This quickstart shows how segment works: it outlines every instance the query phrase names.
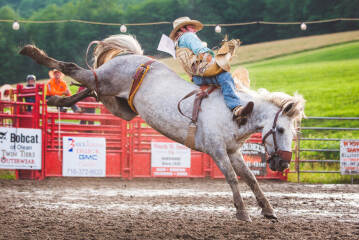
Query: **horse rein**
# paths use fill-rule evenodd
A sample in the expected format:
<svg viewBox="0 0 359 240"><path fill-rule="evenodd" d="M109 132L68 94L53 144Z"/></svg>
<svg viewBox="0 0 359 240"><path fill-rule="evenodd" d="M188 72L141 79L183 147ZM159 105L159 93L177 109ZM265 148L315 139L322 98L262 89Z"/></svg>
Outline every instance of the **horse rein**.
<svg viewBox="0 0 359 240"><path fill-rule="evenodd" d="M291 151L287 151L279 150L278 148L276 136L276 131L278 118L280 114L281 112L282 114L283 108L279 109L275 116L272 127L264 136L262 140L262 144L264 145L266 153L267 162L269 162L273 157L278 156L282 158L285 161L289 163L290 163L292 157L292 153ZM273 136L274 152L271 154L268 153L265 141L271 134Z"/></svg>

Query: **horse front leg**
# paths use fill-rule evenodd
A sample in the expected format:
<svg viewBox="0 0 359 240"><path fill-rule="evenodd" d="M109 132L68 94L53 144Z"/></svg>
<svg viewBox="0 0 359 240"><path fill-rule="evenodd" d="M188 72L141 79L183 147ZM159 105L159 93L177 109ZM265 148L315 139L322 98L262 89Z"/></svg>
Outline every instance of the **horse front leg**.
<svg viewBox="0 0 359 240"><path fill-rule="evenodd" d="M249 168L245 163L242 153L238 149L236 152L229 154L229 157L236 174L240 176L252 190L256 198L258 204L262 209L262 210L261 214L265 217L271 219L277 219L277 218L272 207L270 203L265 196L259 185L257 180L254 175Z"/></svg>
<svg viewBox="0 0 359 240"><path fill-rule="evenodd" d="M64 97L58 96L52 96L47 100L47 104L50 106L67 107L69 107L82 100L83 99L87 98L85 97L94 96L90 93L93 92L89 89L86 89L82 91L71 96Z"/></svg>
<svg viewBox="0 0 359 240"><path fill-rule="evenodd" d="M233 194L234 205L236 208L236 215L237 219L244 221L250 222L252 221L245 207L245 205L240 193L239 188L238 178L231 164L228 156L225 150L221 151L217 151L213 154L211 154L215 162L221 171L224 175L227 182L230 186Z"/></svg>

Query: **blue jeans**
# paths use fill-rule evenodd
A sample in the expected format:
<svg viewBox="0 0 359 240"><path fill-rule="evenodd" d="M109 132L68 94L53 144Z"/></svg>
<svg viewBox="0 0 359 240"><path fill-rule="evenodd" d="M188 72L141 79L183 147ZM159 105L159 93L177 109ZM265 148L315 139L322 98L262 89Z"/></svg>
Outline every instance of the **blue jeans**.
<svg viewBox="0 0 359 240"><path fill-rule="evenodd" d="M232 110L239 105L241 105L239 96L235 93L235 88L234 81L230 73L228 72L223 72L215 76L211 77L209 77L193 76L192 79L195 84L200 86L203 85L219 85L221 88L222 93L224 97L225 102L228 108Z"/></svg>

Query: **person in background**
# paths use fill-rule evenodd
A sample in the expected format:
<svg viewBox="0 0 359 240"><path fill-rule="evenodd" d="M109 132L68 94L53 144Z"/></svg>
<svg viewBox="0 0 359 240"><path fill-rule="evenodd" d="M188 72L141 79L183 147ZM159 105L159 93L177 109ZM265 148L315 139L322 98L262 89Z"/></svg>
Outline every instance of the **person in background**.
<svg viewBox="0 0 359 240"><path fill-rule="evenodd" d="M26 81L26 86L24 87L29 88L34 88L36 83L36 76L32 74L28 75L27 74Z"/></svg>
<svg viewBox="0 0 359 240"><path fill-rule="evenodd" d="M95 113L96 108L82 108L83 113ZM84 99L83 98L82 102L96 102L96 99L93 97L88 97ZM81 119L80 124L87 124L91 125L95 122L91 121L88 121L82 120ZM82 86L80 86L78 90L78 93L86 89L86 87Z"/></svg>
<svg viewBox="0 0 359 240"><path fill-rule="evenodd" d="M25 88L31 88L35 89L36 81L36 76L32 74L28 75L27 75L26 79L26 83ZM35 96L28 96L30 97L25 97L25 102L31 103L35 103ZM31 112L32 110L32 106L26 106L26 110L27 112Z"/></svg>
<svg viewBox="0 0 359 240"><path fill-rule="evenodd" d="M62 72L56 69L53 70L49 72L50 79L47 83L46 85L47 89L47 98L50 96L69 96L71 95L66 83L62 78L63 76ZM72 111L77 113L81 113L83 111L75 104L71 106ZM67 110L62 107L60 107L60 111L63 112L67 112L65 111Z"/></svg>
<svg viewBox="0 0 359 240"><path fill-rule="evenodd" d="M252 113L254 103L250 101L247 103L243 102L235 92L235 84L230 72L230 66L229 62L235 51L239 47L240 41L237 40L226 41L218 51L216 55L213 51L205 46L196 34L199 31L203 28L203 24L196 20L192 20L188 17L182 17L177 19L173 23L173 29L169 37L175 42L176 48L176 57L182 65L184 69L190 76L196 85L216 85L220 87L227 107L232 111L233 117L240 126L246 123L248 115Z"/></svg>

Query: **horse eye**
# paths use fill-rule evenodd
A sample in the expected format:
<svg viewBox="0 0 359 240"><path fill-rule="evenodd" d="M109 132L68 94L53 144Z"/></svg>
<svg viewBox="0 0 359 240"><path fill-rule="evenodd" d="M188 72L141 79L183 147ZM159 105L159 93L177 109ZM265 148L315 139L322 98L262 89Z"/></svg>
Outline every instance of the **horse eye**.
<svg viewBox="0 0 359 240"><path fill-rule="evenodd" d="M284 132L284 128L278 128L277 131L278 129L278 133L283 134Z"/></svg>

